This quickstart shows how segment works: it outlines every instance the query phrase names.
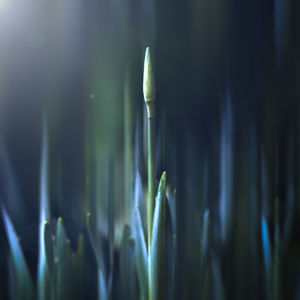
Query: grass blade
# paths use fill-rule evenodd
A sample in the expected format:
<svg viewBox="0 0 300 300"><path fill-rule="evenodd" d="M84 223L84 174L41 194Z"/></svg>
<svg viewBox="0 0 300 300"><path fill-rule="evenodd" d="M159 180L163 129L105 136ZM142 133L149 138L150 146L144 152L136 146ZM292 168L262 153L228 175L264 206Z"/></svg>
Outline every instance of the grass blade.
<svg viewBox="0 0 300 300"><path fill-rule="evenodd" d="M70 291L70 272L69 251L67 243L67 239L65 230L62 218L60 217L57 222L56 237L56 243L57 265L57 298L62 300L69 299Z"/></svg>
<svg viewBox="0 0 300 300"><path fill-rule="evenodd" d="M98 286L99 290L98 294L99 296L99 300L108 300L108 294L106 286L105 281L104 275L101 269L98 269Z"/></svg>
<svg viewBox="0 0 300 300"><path fill-rule="evenodd" d="M45 221L50 220L50 208L48 194L48 145L47 128L45 119L44 118L43 126L42 147L40 177L40 217L39 240L39 250L38 273L38 296L39 300L49 299L49 293L50 295L49 286L49 279L46 260L45 253L44 226Z"/></svg>
<svg viewBox="0 0 300 300"><path fill-rule="evenodd" d="M262 216L262 225L261 223L262 229L262 237L263 251L265 268L267 289L268 299L272 299L272 257L270 239L268 227L267 222L265 216Z"/></svg>
<svg viewBox="0 0 300 300"><path fill-rule="evenodd" d="M44 224L44 237L45 253L45 257L47 266L49 273L50 282L51 290L51 299L55 299L56 291L56 270L54 252L54 242L50 227L50 224L46 221Z"/></svg>
<svg viewBox="0 0 300 300"><path fill-rule="evenodd" d="M84 237L82 234L79 236L78 245L76 256L76 260L77 268L81 273L83 268L84 262L84 252L85 254L84 247Z"/></svg>
<svg viewBox="0 0 300 300"><path fill-rule="evenodd" d="M136 258L136 264L137 272L141 290L143 300L144 299L148 299L148 257L146 244L142 224L139 208L136 208L135 212L136 234L136 250L135 248L136 254L135 252Z"/></svg>
<svg viewBox="0 0 300 300"><path fill-rule="evenodd" d="M140 174L137 170L136 172L135 180L134 197L134 203L135 207L139 207L143 228L144 232L147 232L147 218L145 205L143 197L143 190L141 178Z"/></svg>
<svg viewBox="0 0 300 300"><path fill-rule="evenodd" d="M2 214L6 232L11 252L12 262L11 268L15 271L15 276L12 276L15 278L16 282L10 284L15 287L19 296L20 294L20 299L29 300L34 299L34 290L32 280L30 275L29 270L24 257L20 243L12 223L4 207L2 207Z"/></svg>
<svg viewBox="0 0 300 300"><path fill-rule="evenodd" d="M177 223L176 216L176 190L175 190L172 192L170 188L167 188L167 193L166 191L168 205L170 210L171 220L172 224L172 228L173 234L176 234Z"/></svg>
<svg viewBox="0 0 300 300"><path fill-rule="evenodd" d="M52 233L51 234L50 224L46 221L44 224L44 237L45 249L45 253L47 265L49 272L51 280L55 274L55 270L54 251L54 247Z"/></svg>
<svg viewBox="0 0 300 300"><path fill-rule="evenodd" d="M102 257L102 253L97 245L97 241L95 235L92 231L91 224L91 214L89 213L87 213L86 220L87 224L87 228L91 244L96 260L98 267L102 269L102 272L105 272L103 256Z"/></svg>
<svg viewBox="0 0 300 300"><path fill-rule="evenodd" d="M223 300L225 297L221 272L219 261L217 259L213 253L212 258L212 271L214 287L214 299L221 300Z"/></svg>
<svg viewBox="0 0 300 300"><path fill-rule="evenodd" d="M205 259L207 255L208 245L209 234L210 226L210 212L207 208L204 213L201 240L200 260L201 266L200 265L201 271L205 272L204 271L204 267Z"/></svg>
<svg viewBox="0 0 300 300"><path fill-rule="evenodd" d="M131 236L131 229L127 224L124 228L123 233L121 244L120 253L120 268L122 284L122 294L124 299L133 300L138 298L137 292L136 279L136 275L134 265L135 257L134 253L135 249L135 245L134 241Z"/></svg>
<svg viewBox="0 0 300 300"><path fill-rule="evenodd" d="M156 201L153 224L152 240L150 256L152 270L150 270L150 273L152 285L152 293L153 299L159 299L159 284L161 281L160 275L164 272L162 267L164 263L163 259L164 255L165 229L166 225L165 223L166 201L166 172L163 172L159 185Z"/></svg>
<svg viewBox="0 0 300 300"><path fill-rule="evenodd" d="M263 249L264 258L266 273L267 271L268 277L271 273L271 262L272 260L270 240L268 227L267 222L264 216L262 218L262 231Z"/></svg>

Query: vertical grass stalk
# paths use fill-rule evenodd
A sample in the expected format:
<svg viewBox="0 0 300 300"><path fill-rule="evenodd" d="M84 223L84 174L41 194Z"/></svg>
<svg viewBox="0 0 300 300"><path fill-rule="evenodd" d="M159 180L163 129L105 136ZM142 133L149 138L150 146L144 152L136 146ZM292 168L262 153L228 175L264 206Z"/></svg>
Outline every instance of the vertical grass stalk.
<svg viewBox="0 0 300 300"><path fill-rule="evenodd" d="M133 125L132 127L133 121L132 111L133 109L132 104L131 83L131 79L130 68L128 68L125 79L124 94L124 124L125 122L124 131L124 181L125 179L124 186L125 203L126 207L126 218L130 218L131 214L131 210L132 204L131 199L133 199L133 154L132 137Z"/></svg>
<svg viewBox="0 0 300 300"><path fill-rule="evenodd" d="M148 122L148 203L147 207L148 209L148 278L149 300L152 300L152 283L151 276L152 272L151 265L151 252L152 230L153 216L155 197L155 87L149 48L147 47L146 49L144 65L143 92L147 110Z"/></svg>
<svg viewBox="0 0 300 300"><path fill-rule="evenodd" d="M46 120L44 117L43 124L42 138L41 157L40 182L40 217L39 240L39 248L38 271L38 300L45 300L49 299L49 279L48 272L46 264L45 247L44 238L44 222L50 220L50 205L48 195L48 133Z"/></svg>

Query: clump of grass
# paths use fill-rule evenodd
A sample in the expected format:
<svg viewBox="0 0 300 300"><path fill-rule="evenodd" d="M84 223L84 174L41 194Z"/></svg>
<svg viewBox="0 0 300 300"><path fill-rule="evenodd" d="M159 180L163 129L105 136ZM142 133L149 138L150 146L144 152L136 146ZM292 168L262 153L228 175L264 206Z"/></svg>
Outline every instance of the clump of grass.
<svg viewBox="0 0 300 300"><path fill-rule="evenodd" d="M50 224L46 221L43 226L44 238L44 255L46 263L44 267L47 275L46 279L50 281L40 286L41 282L40 280L34 285L18 238L11 221L4 207L2 208L2 214L7 235L10 247L10 265L9 269L10 285L10 293L11 299L21 299L28 300L37 299L72 299L80 299L81 297L83 259L84 255L83 236L79 236L78 249L76 253L72 253L70 241L67 238L62 218L58 218L55 235L51 234Z"/></svg>
<svg viewBox="0 0 300 300"><path fill-rule="evenodd" d="M2 214L7 235L10 247L10 265L9 269L10 283L10 295L11 299L21 299L28 300L37 299L41 300L66 299L81 299L83 259L84 259L84 249L83 236L81 235L78 242L78 249L76 253L72 253L70 241L67 237L62 218L58 218L56 225L56 232L52 235L50 223L50 203L48 197L48 140L47 133L46 122L44 119L43 130L40 180L40 225L38 273L36 285L33 282L19 240L12 223L4 207L2 207Z"/></svg>
<svg viewBox="0 0 300 300"><path fill-rule="evenodd" d="M155 90L154 79L149 48L147 48L145 57L143 90L147 110L148 124L148 183L147 214L143 214L144 208L143 195L141 182L139 172L136 176L134 196L137 200L128 202L135 204L132 208L135 212L132 216L134 220L130 222L134 226L133 231L127 224L124 229L122 240L120 246L114 244L112 248L118 248L121 258L120 269L123 293L132 299L137 299L138 295L135 288L136 282L133 280L129 280L125 274L136 274L131 276L133 278L138 277L139 287L142 299L160 299L162 294L168 294L162 290L161 281L165 262L166 212L167 203L166 192L166 171L162 174L156 194L155 170ZM92 247L94 251L100 275L99 286L99 299L111 299L113 290L113 280L116 276L114 272L113 268L108 269L105 264L105 253L103 243L98 237L91 224L91 213L87 214L87 223L88 231ZM175 228L175 206L173 197L171 212L174 226L170 229L171 233ZM144 231L145 217L147 217L147 235ZM125 257L135 264L133 266L126 262Z"/></svg>
<svg viewBox="0 0 300 300"><path fill-rule="evenodd" d="M145 52L143 90L147 114L147 137L148 143L147 176L138 170L133 178L132 115L129 89L125 94L125 135L129 137L126 141L124 161L125 174L130 173L125 181L126 222L117 228L112 196L115 187L111 157L103 164L107 175L105 200L108 208L102 215L97 192L95 201L96 213L89 211L86 217L86 225L90 243L95 256L97 276L98 300L122 299L131 300L218 299L229 299L232 291L227 286L232 282L225 276L231 273L227 260L232 260L231 241L236 240L240 244L247 238L235 237L234 221L233 198L233 131L231 103L228 99L224 114L222 114L220 145L220 200L214 204L203 202L200 214L187 210L188 217L196 216L195 227L184 252L179 250L178 228L182 223L178 211L176 190L167 185L167 174L163 172L157 185L156 178L156 123L155 100L156 93L154 76L149 47ZM50 202L48 182L48 143L46 122L44 122L41 163L40 184L40 215L38 272L36 285L33 280L14 227L4 207L2 207L2 215L10 249L9 264L10 296L13 300L26 299L52 300L77 299L82 297L84 260L85 253L83 235L79 236L77 252L72 252L62 217L51 223ZM282 283L283 255L287 247L291 229L294 204L293 194L288 202L285 225L282 231L279 219L279 201L276 196L273 219L270 215L266 201L267 196L263 194L261 220L258 213L252 214L249 220L261 230L262 257L260 262L264 263L263 297L269 299L280 300L283 296ZM181 269L190 273L183 284L179 279L180 274L178 266L185 254L191 255L190 261L193 266L185 266ZM94 195L88 186L86 193L88 200L88 209L92 211L93 205L90 201ZM100 219L103 215L107 215L106 230L102 230ZM266 174L263 163L262 188L266 183ZM206 177L203 186L203 190L208 189ZM249 225L241 222L241 218L237 218L245 229ZM180 295L178 285L184 286ZM210 167L205 161L205 171ZM276 166L276 182L279 174ZM256 252L251 259L259 257ZM289 172L293 173L290 161ZM237 268L237 277L241 269ZM147 184L142 180L147 177ZM291 174L288 180L292 182ZM116 230L121 238L117 237ZM256 266L255 271L260 272Z"/></svg>

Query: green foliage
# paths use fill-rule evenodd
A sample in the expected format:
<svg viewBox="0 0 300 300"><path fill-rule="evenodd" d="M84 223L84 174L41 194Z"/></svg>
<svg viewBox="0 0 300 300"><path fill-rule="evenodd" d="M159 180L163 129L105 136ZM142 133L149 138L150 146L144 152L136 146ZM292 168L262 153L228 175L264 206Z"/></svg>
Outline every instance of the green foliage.
<svg viewBox="0 0 300 300"><path fill-rule="evenodd" d="M217 214L210 203L203 201L200 211L192 211L194 207L186 207L187 218L193 218L191 228L181 228L182 223L181 216L178 212L178 204L187 205L177 202L176 190L167 185L166 172L163 172L157 187L156 176L155 98L155 84L149 49L147 47L145 56L143 89L148 119L148 168L145 173L138 169L133 173L132 127L133 121L132 107L128 82L126 87L125 120L127 124L125 130L125 141L126 147L124 159L125 176L130 173L124 181L125 195L125 219L116 225L115 210L112 193L119 186L113 184L114 175L110 160L104 162L106 172L104 197L98 200L99 193L87 188L88 209L95 207L96 214L88 212L86 216L87 232L96 263L98 300L135 299L150 300L199 299L204 300L211 299L222 300L229 299L226 287L228 283L232 285L227 259L232 257L231 240L241 240L234 229L222 234L222 224L227 223L227 218L232 218L231 205L222 207ZM72 251L62 218L58 218L56 224L50 224L50 201L48 193L48 147L46 127L44 127L40 178L41 182L40 214L39 266L36 286L33 282L18 238L12 223L6 211L2 207L2 215L10 250L8 264L10 292L11 299L63 300L83 298L84 248L83 234L79 236L77 252ZM279 210L279 199L275 200L274 224L270 221L265 195L262 196L262 217L259 221L258 213L250 221L257 226L257 234L261 233L260 246L262 250L261 261L264 265L263 274L265 285L262 293L269 299L280 300L282 295L282 284L283 254L288 245L292 223L294 201L292 197L287 205L288 209L284 230L280 229ZM189 277L183 284L179 279L180 274L179 266L182 261L188 264ZM193 241L179 250L179 241L183 242L185 233ZM222 148L227 146L227 134L223 134L221 140ZM226 199L233 203L232 193L226 193ZM183 291L179 294L178 283L184 286ZM188 290L195 282L197 286L192 291ZM102 203L108 204L103 214ZM204 183L199 190L207 190ZM100 220L103 215L108 218L104 221ZM254 234L250 241L258 239ZM223 183L222 188L227 190L227 185ZM222 169L227 170L227 163ZM246 229L248 224L242 224Z"/></svg>
<svg viewBox="0 0 300 300"><path fill-rule="evenodd" d="M44 223L44 235L46 258L48 268L50 276L51 288L51 299L73 299L73 297L80 298L82 293L81 288L83 260L84 254L83 236L80 236L78 240L78 248L77 252L72 252L70 242L67 238L62 218L59 218L56 225L56 231L55 235L52 235L48 221Z"/></svg>

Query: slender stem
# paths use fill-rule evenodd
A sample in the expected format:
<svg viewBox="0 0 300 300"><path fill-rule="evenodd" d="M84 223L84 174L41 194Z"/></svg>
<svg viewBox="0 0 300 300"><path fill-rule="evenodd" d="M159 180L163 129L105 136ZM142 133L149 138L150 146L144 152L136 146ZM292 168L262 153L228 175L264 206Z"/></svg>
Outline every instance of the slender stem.
<svg viewBox="0 0 300 300"><path fill-rule="evenodd" d="M148 117L148 269L149 275L148 273L149 293L149 300L152 300L152 275L151 254L152 234L153 214L154 210L155 194L155 117Z"/></svg>
<svg viewBox="0 0 300 300"><path fill-rule="evenodd" d="M146 49L144 65L143 92L146 106L148 118L148 278L149 300L152 300L152 277L151 254L152 232L153 215L155 198L155 85L150 56L150 51L148 47Z"/></svg>
<svg viewBox="0 0 300 300"><path fill-rule="evenodd" d="M156 118L152 117L148 119L148 227L149 233L148 240L150 245L151 245L152 237L152 232L153 214L154 210L155 190L155 119Z"/></svg>
<svg viewBox="0 0 300 300"><path fill-rule="evenodd" d="M132 103L132 99L130 82L131 82L130 74L130 70L128 70L126 75L124 93L124 153L124 186L125 190L124 192L125 198L125 202L126 218L130 218L129 217L131 213L133 194L133 159L132 138L132 132L133 128L132 123L133 118L132 115L133 115L132 110L133 110Z"/></svg>

